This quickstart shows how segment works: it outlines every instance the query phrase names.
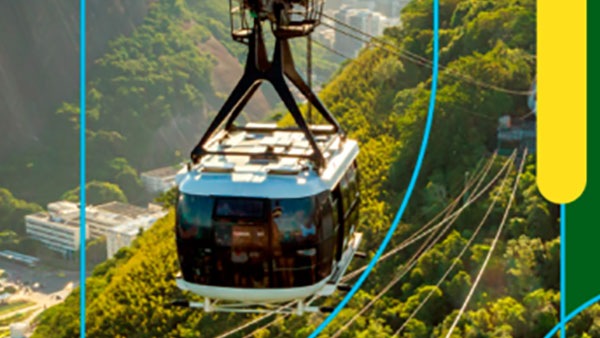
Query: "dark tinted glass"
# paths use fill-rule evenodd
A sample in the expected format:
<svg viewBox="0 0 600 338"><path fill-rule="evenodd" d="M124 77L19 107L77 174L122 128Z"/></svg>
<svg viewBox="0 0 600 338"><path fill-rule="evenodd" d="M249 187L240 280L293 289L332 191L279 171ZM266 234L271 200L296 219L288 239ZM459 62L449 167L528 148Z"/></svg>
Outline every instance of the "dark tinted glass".
<svg viewBox="0 0 600 338"><path fill-rule="evenodd" d="M281 288L304 286L313 284L315 279L317 247L318 241L318 219L316 202L314 197L293 199L280 199L272 201L273 243L272 248L274 285Z"/></svg>
<svg viewBox="0 0 600 338"><path fill-rule="evenodd" d="M180 264L185 280L198 284L248 288L283 288L307 286L318 282L330 274L336 237L334 230L337 225L329 198L329 193L325 192L318 197L314 196L304 198L271 200L227 197L194 196L182 194L178 201L177 212L177 233Z"/></svg>
<svg viewBox="0 0 600 338"><path fill-rule="evenodd" d="M177 218L178 222L177 231L178 237L182 239L201 239L210 240L212 223L211 220L211 215L213 207L213 199L206 196L201 196L182 194L179 197L177 208Z"/></svg>
<svg viewBox="0 0 600 338"><path fill-rule="evenodd" d="M273 219L276 225L276 231L281 245L292 245L316 241L317 231L316 209L314 197L306 197L308 198L288 199L281 199L273 201Z"/></svg>
<svg viewBox="0 0 600 338"><path fill-rule="evenodd" d="M216 202L215 217L242 218L262 218L264 215L264 200L252 199L228 198L219 198Z"/></svg>

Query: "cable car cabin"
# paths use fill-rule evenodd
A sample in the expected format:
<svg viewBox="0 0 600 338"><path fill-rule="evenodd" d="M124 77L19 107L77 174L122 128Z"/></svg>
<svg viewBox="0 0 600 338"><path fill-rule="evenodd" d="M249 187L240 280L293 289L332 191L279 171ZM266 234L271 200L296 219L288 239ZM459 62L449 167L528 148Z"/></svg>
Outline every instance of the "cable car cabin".
<svg viewBox="0 0 600 338"><path fill-rule="evenodd" d="M333 289L346 269L360 241L360 234L354 233L358 220L359 196L356 160L358 149L356 141L342 140L338 134L317 136L316 141L323 150L327 164L319 174L303 156L310 153L311 149L302 132L293 131L251 132L246 129L233 132L221 139L212 149L231 152L238 155L208 155L197 165L181 171L177 177L179 192L176 215L176 233L178 253L182 277L176 281L180 288L208 298L262 304L301 299L321 292L333 283ZM258 155L239 155L245 151Z"/></svg>

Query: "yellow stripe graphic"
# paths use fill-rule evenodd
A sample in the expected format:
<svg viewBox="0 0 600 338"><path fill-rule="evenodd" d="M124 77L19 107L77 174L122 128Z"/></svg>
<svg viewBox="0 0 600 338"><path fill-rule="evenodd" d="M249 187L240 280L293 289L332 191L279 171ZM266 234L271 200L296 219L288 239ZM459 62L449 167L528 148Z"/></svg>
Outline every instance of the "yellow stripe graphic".
<svg viewBox="0 0 600 338"><path fill-rule="evenodd" d="M545 198L554 203L569 203L578 198L585 190L587 170L587 135L586 128L587 100L587 11L586 0L573 0L566 3L559 1L543 0L537 2L537 41L538 45L537 66L537 180L540 191Z"/></svg>

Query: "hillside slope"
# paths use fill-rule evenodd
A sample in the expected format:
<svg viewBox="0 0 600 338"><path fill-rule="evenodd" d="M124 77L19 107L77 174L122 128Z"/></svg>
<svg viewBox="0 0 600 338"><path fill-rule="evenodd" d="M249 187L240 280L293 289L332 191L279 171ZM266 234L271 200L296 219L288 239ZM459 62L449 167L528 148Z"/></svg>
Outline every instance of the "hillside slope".
<svg viewBox="0 0 600 338"><path fill-rule="evenodd" d="M60 1L26 3L17 1L5 1L0 4L0 43L3 47L0 53L0 121L0 134L2 138L0 145L0 161L6 159L8 152L36 146L36 142L43 142L45 128L52 125L51 120L58 105L67 98L76 95L79 85L79 4L75 1L60 0ZM94 60L106 50L108 41L119 35L128 35L141 20L147 11L147 1L99 0L92 0L87 3L88 14L88 35L87 52L90 60Z"/></svg>
<svg viewBox="0 0 600 338"><path fill-rule="evenodd" d="M228 4L224 2L126 1L117 0L103 1L93 0L87 6L88 80L88 137L89 179L117 184L133 202L142 192L136 177L137 172L180 161L198 140L211 115L218 109L224 100L222 75L226 68L231 67L228 78L242 75L239 63L241 46L229 41ZM79 7L73 2L60 1L29 6L8 2L0 4L0 41L8 47L0 51L0 154L0 186L9 190L17 197L42 204L61 198L64 193L78 185L78 180L73 174L79 168L79 104L78 100L79 82ZM248 110L254 118L263 118L271 108L264 98L251 103ZM126 168L129 174L113 169L120 157L128 160L117 168ZM222 42L209 44L215 48L204 48L209 41Z"/></svg>
<svg viewBox="0 0 600 338"><path fill-rule="evenodd" d="M441 57L445 67L441 71L433 129L420 177L408 208L391 244L396 245L419 229L454 199L464 187L465 172L474 172L494 151L497 118L508 113L517 116L527 114L526 97L479 85L481 81L517 91L527 91L535 71L535 0L442 0L441 5ZM431 69L422 62L413 63L382 47L373 47L345 66L322 92L323 100L351 136L360 142L361 198L361 230L365 236L364 250L372 254L381 241L404 194L416 159L429 102ZM417 259L412 270L344 331L342 326L380 292L417 250L419 245L411 246L378 265L361 290L324 332L329 337L340 329L340 337L389 337L405 323L421 301L431 293L431 299L405 327L400 337L444 337L487 255L511 193L510 188L518 176L514 166L507 176L506 186L495 185L455 220L455 224L439 242ZM558 322L560 242L556 207L543 199L536 188L534 159L530 157L520 178L514 204L499 242L475 295L452 337L540 337ZM139 238L132 248L122 250L117 257L99 266L88 280L87 337L147 337L211 337L234 328L253 317L233 314L205 314L196 310L174 309L163 306L168 301L182 296L171 276L178 271L174 244L173 217L172 213ZM402 12L403 27L389 29L384 39L397 48L431 59L431 1L414 1ZM71 337L78 334L77 291L63 304L49 310L43 315L35 336L42 337L52 329L59 329L57 337ZM306 337L324 318L323 313L299 317L293 316L253 333L253 337ZM436 284L471 236L495 195L498 201L482 231L443 283ZM569 328L572 336L593 335L599 307L595 307ZM500 157L491 163L491 172L495 173L507 159ZM337 295L323 302L327 305L336 305L343 295ZM233 336L242 337L255 328L250 328ZM353 269L364 263L356 260ZM464 76L478 81L465 81Z"/></svg>

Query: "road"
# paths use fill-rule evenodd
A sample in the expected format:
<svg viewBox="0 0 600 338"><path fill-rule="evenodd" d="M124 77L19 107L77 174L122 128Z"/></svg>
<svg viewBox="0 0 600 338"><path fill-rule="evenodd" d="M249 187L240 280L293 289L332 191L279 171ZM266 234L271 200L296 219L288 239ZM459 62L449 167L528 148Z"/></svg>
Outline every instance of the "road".
<svg viewBox="0 0 600 338"><path fill-rule="evenodd" d="M51 268L41 265L33 268L1 259L0 262L0 269L5 270L8 275L6 279L7 282L19 285L31 285L35 283L41 283L42 287L38 292L48 294L62 290L67 283L74 282L79 280L79 271L73 271Z"/></svg>
<svg viewBox="0 0 600 338"><path fill-rule="evenodd" d="M35 309L36 311L24 321L27 324L44 310L63 301L79 283L79 272L75 271L59 270L42 266L32 268L0 259L0 269L4 269L7 274L4 279L0 281L0 288L11 286L19 290L7 300L11 302L21 300L33 302L35 305L4 314L0 316L0 320ZM41 287L33 288L34 283L39 283ZM8 327L0 327L0 329L8 329Z"/></svg>

